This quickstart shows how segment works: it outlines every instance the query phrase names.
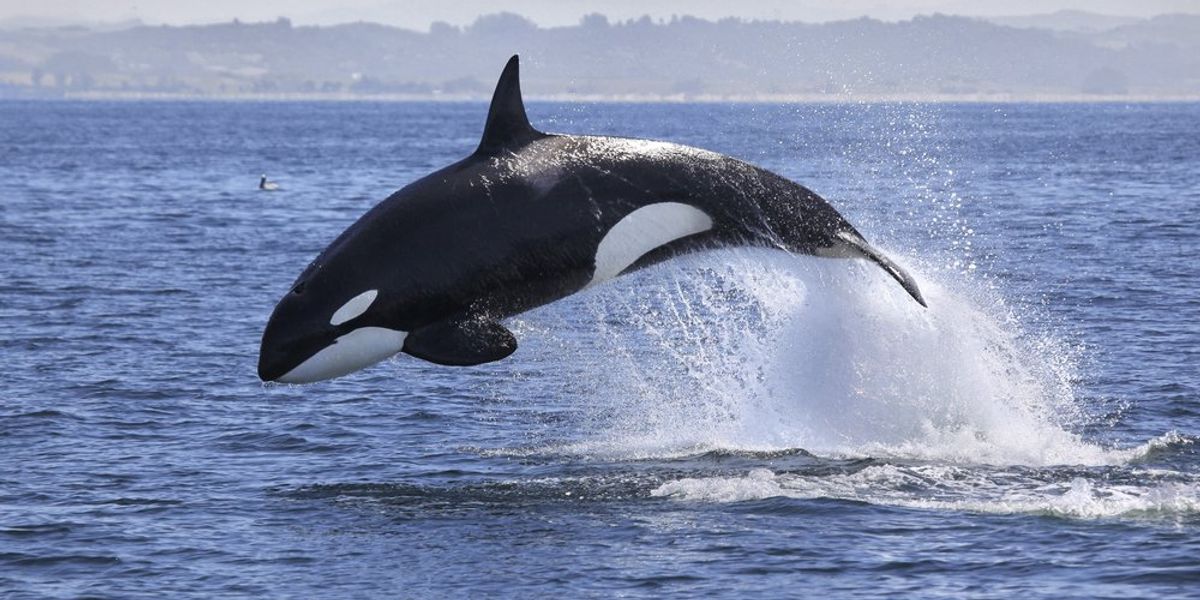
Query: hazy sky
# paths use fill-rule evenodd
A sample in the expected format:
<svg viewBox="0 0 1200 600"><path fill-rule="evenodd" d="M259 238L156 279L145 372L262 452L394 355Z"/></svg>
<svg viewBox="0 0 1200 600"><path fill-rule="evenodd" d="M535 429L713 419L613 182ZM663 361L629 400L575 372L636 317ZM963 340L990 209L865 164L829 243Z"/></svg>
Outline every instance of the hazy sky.
<svg viewBox="0 0 1200 600"><path fill-rule="evenodd" d="M0 0L0 21L18 17L107 23L137 18L152 24L185 24L227 21L237 18L246 21L272 20L285 15L296 24L328 24L365 20L424 30L435 20L467 25L480 14L508 11L526 15L544 27L577 23L581 15L596 12L605 14L615 21L647 15L657 18L688 14L710 19L732 16L746 18L794 20L815 22L869 16L887 20L907 19L916 14L941 13L980 16L1034 15L1068 8L1121 16L1148 16L1175 12L1200 13L1200 0L736 0L607 0L297 0L206 0L199 2L169 0Z"/></svg>

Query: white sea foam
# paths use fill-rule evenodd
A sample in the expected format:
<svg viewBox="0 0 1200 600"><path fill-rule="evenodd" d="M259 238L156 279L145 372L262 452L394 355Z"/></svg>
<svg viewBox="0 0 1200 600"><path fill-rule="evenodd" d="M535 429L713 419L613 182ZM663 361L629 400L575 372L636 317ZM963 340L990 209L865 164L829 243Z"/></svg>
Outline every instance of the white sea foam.
<svg viewBox="0 0 1200 600"><path fill-rule="evenodd" d="M622 279L586 299L595 321L581 326L600 328L595 336L565 336L560 342L570 353L595 362L594 380L581 383L580 410L586 412L586 436L561 450L632 458L665 457L711 449L766 450L801 448L822 456L869 456L998 465L1119 464L1137 455L1138 449L1112 450L1083 440L1076 432L1084 415L1073 389L1075 351L1048 335L1033 335L987 290L967 293L921 271L914 260L896 256L917 278L930 305L924 310L883 272L867 262L797 257L767 250L735 250L702 255ZM601 340L590 347L570 347L574 339Z"/></svg>
<svg viewBox="0 0 1200 600"><path fill-rule="evenodd" d="M571 381L575 429L564 441L506 452L566 454L603 460L673 460L717 450L739 453L804 449L821 459L871 457L880 463L846 473L747 469L743 474L714 476L699 472L657 485L651 495L684 501L731 502L777 497L838 499L905 508L1007 514L1037 514L1077 518L1169 518L1200 513L1200 475L1141 467L1139 462L1157 452L1193 443L1194 438L1171 432L1132 447L1112 448L1082 438L1090 414L1075 392L1077 350L1048 334L1030 330L984 285L958 274L930 274L909 258L895 256L917 278L930 306L924 310L882 271L865 262L798 257L770 251L737 250L692 257L625 278L582 295L586 311L546 311L519 325L558 346L552 355L590 362L593 368L572 370L591 378ZM776 460L762 464L780 470Z"/></svg>
<svg viewBox="0 0 1200 600"><path fill-rule="evenodd" d="M1151 516L1200 512L1200 481L1177 473L1163 475L1147 472L1134 472L1127 478L1135 483L1113 483L1103 476L1062 476L1053 470L1035 471L993 471L950 465L930 465L912 466L876 465L848 474L813 476L772 472L766 469L753 469L744 476L687 478L665 483L650 493L655 496L691 501L732 502L779 497L807 499L822 498L858 501L872 504L922 509L949 510L1004 514L1025 513L1084 518Z"/></svg>
<svg viewBox="0 0 1200 600"><path fill-rule="evenodd" d="M924 310L883 272L866 262L798 257L765 250L737 250L698 255L619 280L584 295L585 318L577 310L541 315L564 322L538 321L538 314L521 326L558 339L555 355L592 362L588 381L572 381L578 432L566 442L520 451L562 453L611 460L662 460L692 456L713 450L744 452L802 449L826 458L873 457L882 463L845 474L778 472L760 468L735 476L694 475L658 485L652 495L692 501L728 502L775 497L843 499L899 507L996 513L1031 513L1083 518L1200 513L1200 477L1138 466L1137 462L1157 451L1191 443L1194 439L1172 432L1133 447L1109 448L1081 437L1089 413L1075 393L1077 350L1048 334L1027 329L996 295L969 276L924 271L910 258L895 256L917 279L930 306Z"/></svg>

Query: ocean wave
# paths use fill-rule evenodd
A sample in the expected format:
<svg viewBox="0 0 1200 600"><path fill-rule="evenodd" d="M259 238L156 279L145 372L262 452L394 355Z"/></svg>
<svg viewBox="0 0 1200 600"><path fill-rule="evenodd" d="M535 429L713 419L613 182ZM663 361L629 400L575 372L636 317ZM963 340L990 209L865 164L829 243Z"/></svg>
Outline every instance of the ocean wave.
<svg viewBox="0 0 1200 600"><path fill-rule="evenodd" d="M776 473L764 468L754 469L741 476L683 478L667 482L651 491L651 496L703 502L737 502L778 497L798 499L830 499L906 508L1001 514L1029 514L1091 519L1097 518L1175 516L1200 514L1200 479L1185 473L1136 473L1113 480L1104 473L1076 473L1053 470L1019 470L991 471L948 465L899 466L889 464L870 466L854 473L817 476L789 473Z"/></svg>

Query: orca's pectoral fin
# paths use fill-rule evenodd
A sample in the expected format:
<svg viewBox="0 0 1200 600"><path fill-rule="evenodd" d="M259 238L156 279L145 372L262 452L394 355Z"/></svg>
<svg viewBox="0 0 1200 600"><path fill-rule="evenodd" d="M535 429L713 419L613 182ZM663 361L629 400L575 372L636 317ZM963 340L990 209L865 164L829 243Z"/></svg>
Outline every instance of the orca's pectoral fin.
<svg viewBox="0 0 1200 600"><path fill-rule="evenodd" d="M468 316L435 323L415 330L406 337L402 351L413 356L438 364L453 366L471 366L500 360L512 354L517 349L517 342L513 333L495 320L480 316Z"/></svg>
<svg viewBox="0 0 1200 600"><path fill-rule="evenodd" d="M860 236L854 233L843 231L837 235L842 240L863 256L880 266L890 275L923 307L928 307L914 279L908 273L878 250L871 246Z"/></svg>

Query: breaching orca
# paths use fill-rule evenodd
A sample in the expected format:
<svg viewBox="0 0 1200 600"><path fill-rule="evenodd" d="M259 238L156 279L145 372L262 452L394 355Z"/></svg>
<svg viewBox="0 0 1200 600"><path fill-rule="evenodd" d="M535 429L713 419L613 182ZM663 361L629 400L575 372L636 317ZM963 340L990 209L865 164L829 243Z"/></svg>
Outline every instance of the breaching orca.
<svg viewBox="0 0 1200 600"><path fill-rule="evenodd" d="M768 171L717 153L669 143L625 138L545 134L534 129L528 121L519 88L518 59L513 56L497 82L479 149L467 158L412 183L374 207L332 242L302 273L276 307L263 334L258 371L262 380L300 384L341 376L402 352L442 365L474 365L503 359L515 351L518 342L500 319L549 303L614 277L682 253L727 246L765 246L825 257L867 258L885 269L918 303L925 304L913 278L873 247L831 206L811 190Z"/></svg>

